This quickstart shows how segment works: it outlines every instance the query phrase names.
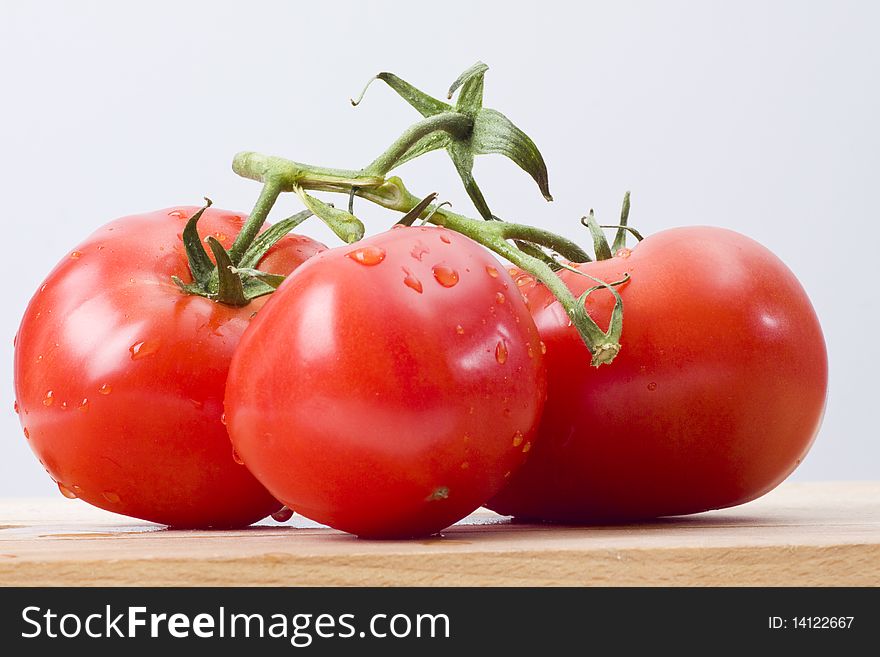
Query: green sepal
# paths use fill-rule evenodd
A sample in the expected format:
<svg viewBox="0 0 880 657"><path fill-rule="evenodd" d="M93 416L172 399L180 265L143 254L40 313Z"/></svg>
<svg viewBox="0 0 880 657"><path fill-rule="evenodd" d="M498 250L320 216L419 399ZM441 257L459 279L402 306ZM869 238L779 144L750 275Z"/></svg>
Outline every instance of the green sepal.
<svg viewBox="0 0 880 657"><path fill-rule="evenodd" d="M203 296L207 296L204 288L198 286L194 284L188 284L183 282L179 277L172 275L171 278L177 287L183 292L187 294Z"/></svg>
<svg viewBox="0 0 880 657"><path fill-rule="evenodd" d="M464 71L450 86L446 98L451 100L456 90L461 87L467 82L478 77L482 81L483 76L488 69L487 65L481 62L477 62L469 68ZM461 99L458 100L460 106ZM464 90L461 94L465 95ZM480 82L481 87L482 89L482 82Z"/></svg>
<svg viewBox="0 0 880 657"><path fill-rule="evenodd" d="M621 225L601 225L601 228L606 229L610 229L615 228L631 234L638 240L636 241L641 241L645 238L638 230L630 226L626 225ZM619 249L615 247L615 253ZM617 244L617 240L615 238L615 245Z"/></svg>
<svg viewBox="0 0 880 657"><path fill-rule="evenodd" d="M245 306L250 301L245 294L241 278L231 271L234 266L228 253L217 239L209 235L206 240L214 255L217 265L216 269L218 281L218 289L216 294L209 297L215 300L231 306Z"/></svg>
<svg viewBox="0 0 880 657"><path fill-rule="evenodd" d="M450 88L450 99L457 86L462 87L456 106L457 111L473 117L482 109L484 85L484 76L489 67L479 62L462 74Z"/></svg>
<svg viewBox="0 0 880 657"><path fill-rule="evenodd" d="M619 351L623 325L623 301L615 287L625 283L631 279L628 274L620 281L610 283L581 272L577 272L594 281L598 284L586 290L578 299L578 306L586 313L585 304L587 297L593 292L603 288L609 290L615 298L615 304L613 308L608 328L604 333L606 343L597 347L593 352L592 365L596 367L606 362L608 358L613 359Z"/></svg>
<svg viewBox="0 0 880 657"><path fill-rule="evenodd" d="M257 236L253 242L244 253L238 265L239 268L246 269L255 267L266 253L282 238L293 230L313 214L311 210L305 210L276 223Z"/></svg>
<svg viewBox="0 0 880 657"><path fill-rule="evenodd" d="M511 160L532 177L546 201L553 201L549 188L548 171L542 156L534 142L505 116L494 109L482 109L475 117L471 146L475 154L500 154Z"/></svg>
<svg viewBox="0 0 880 657"><path fill-rule="evenodd" d="M363 223L356 217L345 210L334 207L308 194L300 187L296 185L295 190L310 211L316 216L325 222L336 235L346 243L352 243L363 238L365 230Z"/></svg>
<svg viewBox="0 0 880 657"><path fill-rule="evenodd" d="M245 278L243 281L243 289L249 301L251 301L259 297L271 294L277 289L277 286L273 286L254 278Z"/></svg>
<svg viewBox="0 0 880 657"><path fill-rule="evenodd" d="M403 216L397 223L398 225L411 226L422 214L438 196L438 192L433 192L424 198Z"/></svg>
<svg viewBox="0 0 880 657"><path fill-rule="evenodd" d="M450 145L447 150L466 190L474 205L483 219L488 220L493 220L494 216L472 174L472 170L474 162L474 154L472 149L466 142L454 141Z"/></svg>
<svg viewBox="0 0 880 657"><path fill-rule="evenodd" d="M235 274L239 274L245 276L244 283L244 287L255 287L253 283L259 283L263 286L271 288L270 291L277 289L286 278L284 275L277 274L266 272L251 268L233 267L230 271Z"/></svg>
<svg viewBox="0 0 880 657"><path fill-rule="evenodd" d="M551 201L546 164L533 141L500 112L483 107L484 76L489 67L479 61L460 75L449 89L449 99L459 89L459 95L454 108L416 88L395 75L384 72L373 78L358 98L351 102L356 105L361 101L370 83L377 79L383 80L427 120L442 115L457 114L467 118L471 122L468 129L455 135L450 129L434 129L426 135L421 134L432 128L423 121L410 127L387 152L364 170L371 171L381 162L381 172L385 173L404 163L434 150L446 149L452 160L468 194L479 213L486 221L495 218L472 174L475 155L500 154L510 159L533 178L545 199ZM393 149L408 139L414 140L401 153Z"/></svg>
<svg viewBox="0 0 880 657"><path fill-rule="evenodd" d="M392 168L395 168L409 161L435 150L448 149L453 140L452 136L447 132L438 130L424 137L411 146L404 154L397 159Z"/></svg>
<svg viewBox="0 0 880 657"><path fill-rule="evenodd" d="M352 105L357 106L362 100L367 90L375 80L382 80L402 98L425 118L447 111L452 111L453 107L423 92L394 74L389 72L381 72L369 80L357 99L351 99Z"/></svg>
<svg viewBox="0 0 880 657"><path fill-rule="evenodd" d="M619 250L626 247L628 217L630 209L630 192L626 191L623 200L619 225L613 243L612 248L615 253ZM640 242L642 237L636 232L632 232Z"/></svg>
<svg viewBox="0 0 880 657"><path fill-rule="evenodd" d="M212 201L205 196L206 205L193 214L186 224L181 234L190 270L195 284L202 287L206 286L211 277L214 266L205 250L197 229L197 224L206 209L212 205Z"/></svg>
<svg viewBox="0 0 880 657"><path fill-rule="evenodd" d="M581 223L589 229L593 240L595 256L597 260L606 260L612 258L612 253L602 229L597 223L592 208L589 215L582 218Z"/></svg>

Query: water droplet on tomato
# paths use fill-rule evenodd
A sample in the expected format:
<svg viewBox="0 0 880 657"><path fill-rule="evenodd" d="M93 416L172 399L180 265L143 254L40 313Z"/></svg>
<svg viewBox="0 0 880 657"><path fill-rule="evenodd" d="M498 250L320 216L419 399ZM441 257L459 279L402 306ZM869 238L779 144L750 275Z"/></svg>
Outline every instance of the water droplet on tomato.
<svg viewBox="0 0 880 657"><path fill-rule="evenodd" d="M508 273L513 277L517 276L520 272L517 268L516 268L510 267L512 268L508 268Z"/></svg>
<svg viewBox="0 0 880 657"><path fill-rule="evenodd" d="M82 253L79 251L75 251L71 252L70 257L72 259L78 259L81 257Z"/></svg>
<svg viewBox="0 0 880 657"><path fill-rule="evenodd" d="M25 437L25 438L29 440L30 436L29 431L27 427L23 427L23 433Z"/></svg>
<svg viewBox="0 0 880 657"><path fill-rule="evenodd" d="M17 400L14 400L14 406L13 404L14 412L17 414L21 413L20 412L19 404Z"/></svg>
<svg viewBox="0 0 880 657"><path fill-rule="evenodd" d="M48 407L52 405L54 401L54 393L52 390L48 390L45 395L43 400L43 404Z"/></svg>
<svg viewBox="0 0 880 657"><path fill-rule="evenodd" d="M99 393L103 395L109 395L112 391L112 386L106 383L99 388Z"/></svg>
<svg viewBox="0 0 880 657"><path fill-rule="evenodd" d="M524 438L523 433L517 430L514 434L512 443L514 447L518 447L523 442Z"/></svg>
<svg viewBox="0 0 880 657"><path fill-rule="evenodd" d="M460 468L463 470L465 470L469 468L469 463L466 461L465 461L461 463Z"/></svg>
<svg viewBox="0 0 880 657"><path fill-rule="evenodd" d="M627 248L624 247L616 251L615 256L617 257L624 258L628 258L631 254L631 249Z"/></svg>
<svg viewBox="0 0 880 657"><path fill-rule="evenodd" d="M411 256L420 262L425 254L429 253L429 249L420 241L415 244L411 250Z"/></svg>
<svg viewBox="0 0 880 657"><path fill-rule="evenodd" d="M530 343L527 343L526 347L527 355L530 359L534 357L534 351Z"/></svg>
<svg viewBox="0 0 880 657"><path fill-rule="evenodd" d="M546 354L547 353L547 349L546 344L542 341L540 341L540 349L542 354Z"/></svg>
<svg viewBox="0 0 880 657"><path fill-rule="evenodd" d="M402 269L405 275L404 280L405 285L410 288L414 290L418 293L423 293L423 288L421 282L413 275L411 271L404 267Z"/></svg>
<svg viewBox="0 0 880 657"><path fill-rule="evenodd" d="M187 218L187 216L185 212L181 210L177 209L176 210L170 211L168 214L169 216L181 218Z"/></svg>
<svg viewBox="0 0 880 657"><path fill-rule="evenodd" d="M507 361L508 355L508 349L506 343L502 338L497 344L495 350L495 356L496 360L499 364L503 364Z"/></svg>
<svg viewBox="0 0 880 657"><path fill-rule="evenodd" d="M133 344L129 349L132 360L138 360L148 356L156 352L159 348L159 342L154 340L146 340L144 341L139 341Z"/></svg>
<svg viewBox="0 0 880 657"><path fill-rule="evenodd" d="M243 460L235 449L233 449L232 452L232 457L234 462L240 465L244 465L244 461Z"/></svg>
<svg viewBox="0 0 880 657"><path fill-rule="evenodd" d="M512 471L506 471L504 475L502 476L506 479L510 477L512 473L510 472Z"/></svg>
<svg viewBox="0 0 880 657"><path fill-rule="evenodd" d="M530 451L532 445L531 442L527 442L523 445L522 452L526 453Z"/></svg>
<svg viewBox="0 0 880 657"><path fill-rule="evenodd" d="M70 499L75 499L79 496L72 490L61 483L60 482L56 482L60 492L65 498Z"/></svg>
<svg viewBox="0 0 880 657"><path fill-rule="evenodd" d="M65 410L68 408L68 404L67 401L62 401L60 405L61 408Z"/></svg>
<svg viewBox="0 0 880 657"><path fill-rule="evenodd" d="M518 287L522 287L526 285L531 281L531 277L526 274L522 274L515 279L516 284Z"/></svg>
<svg viewBox="0 0 880 657"><path fill-rule="evenodd" d="M427 501L431 501L443 499L447 499L449 495L449 488L445 486L442 486L437 488L427 497Z"/></svg>
<svg viewBox="0 0 880 657"><path fill-rule="evenodd" d="M450 244L451 242L450 238L449 237L445 232L441 232L440 235L440 240L446 244Z"/></svg>
<svg viewBox="0 0 880 657"><path fill-rule="evenodd" d="M89 409L89 400L86 398L84 398L78 407L78 410L82 412L87 412Z"/></svg>
<svg viewBox="0 0 880 657"><path fill-rule="evenodd" d="M270 515L275 521L280 522L285 522L289 520L294 514L292 510L286 506L283 506L282 508L275 512Z"/></svg>
<svg viewBox="0 0 880 657"><path fill-rule="evenodd" d="M657 387L657 386L656 382L651 382L647 385L647 389L650 391L655 391Z"/></svg>
<svg viewBox="0 0 880 657"><path fill-rule="evenodd" d="M36 357L36 362L41 362L43 359L43 355L41 354Z"/></svg>
<svg viewBox="0 0 880 657"><path fill-rule="evenodd" d="M377 265L384 260L386 253L383 248L376 246L362 246L346 254L351 259L360 264L367 266L372 266Z"/></svg>
<svg viewBox="0 0 880 657"><path fill-rule="evenodd" d="M434 277L442 286L450 288L456 285L459 280L459 275L456 270L444 264L439 264L433 266L432 270Z"/></svg>
<svg viewBox="0 0 880 657"><path fill-rule="evenodd" d="M103 245L98 245L97 248L98 251L100 251L104 249L106 247Z"/></svg>
<svg viewBox="0 0 880 657"><path fill-rule="evenodd" d="M459 335L463 335L465 331L464 332L464 328L460 325L457 325L455 328L456 333Z"/></svg>
<svg viewBox="0 0 880 657"><path fill-rule="evenodd" d="M500 305L505 303L506 299L505 295L503 293L499 292L497 293L496 294L495 299L496 303Z"/></svg>
<svg viewBox="0 0 880 657"><path fill-rule="evenodd" d="M227 239L227 235L221 232L215 232L213 235L214 238L221 243L226 241ZM203 241L207 242L208 241L208 237L206 236Z"/></svg>
<svg viewBox="0 0 880 657"><path fill-rule="evenodd" d="M493 278L498 278L499 274L498 270L495 267L491 266L486 266L486 270L489 276Z"/></svg>
<svg viewBox="0 0 880 657"><path fill-rule="evenodd" d="M48 285L49 284L44 284L40 287L39 291L42 292L43 292L47 289Z"/></svg>
<svg viewBox="0 0 880 657"><path fill-rule="evenodd" d="M118 504L121 500L120 496L116 492L107 490L109 491L103 491L102 495L104 499L112 504Z"/></svg>
<svg viewBox="0 0 880 657"><path fill-rule="evenodd" d="M220 419L221 423L225 426L227 424L225 411L224 413L221 414Z"/></svg>

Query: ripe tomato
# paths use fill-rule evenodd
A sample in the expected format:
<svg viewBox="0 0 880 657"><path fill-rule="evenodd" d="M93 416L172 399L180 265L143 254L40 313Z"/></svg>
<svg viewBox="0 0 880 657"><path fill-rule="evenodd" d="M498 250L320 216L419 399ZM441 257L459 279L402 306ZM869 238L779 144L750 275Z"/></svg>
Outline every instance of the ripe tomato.
<svg viewBox="0 0 880 657"><path fill-rule="evenodd" d="M562 310L543 286L524 285L535 320L547 349L548 401L530 461L487 506L501 513L549 520L586 522L626 520L692 513L740 504L760 496L779 484L804 458L818 430L824 409L827 381L827 359L822 331L808 297L790 270L768 250L745 236L720 228L694 227L668 230L645 239L633 249L622 249L611 259L577 266L579 270L610 283L629 273L632 279L618 288L624 304L622 349L611 365L589 368L589 355ZM600 290L587 297L587 311L602 326L607 325L612 305L611 293ZM577 296L595 282L569 271L560 275Z"/></svg>
<svg viewBox="0 0 880 657"><path fill-rule="evenodd" d="M247 329L230 368L225 406L231 440L241 458L272 494L293 510L316 521L365 537L406 537L433 534L468 514L492 496L526 458L544 401L546 381L538 333L522 297L505 270L486 250L462 235L437 227L400 227L377 236L319 254L286 280Z"/></svg>
<svg viewBox="0 0 880 657"><path fill-rule="evenodd" d="M101 228L78 246L51 272L27 308L16 339L15 388L20 419L31 447L66 496L79 498L104 509L168 525L185 527L242 526L267 516L281 505L236 461L220 416L228 365L252 314L266 302L262 298L238 309L182 293L170 278L174 274L186 282L192 281L180 236L187 220L198 208L184 207L117 219ZM267 253L260 266L267 271L285 274L325 247L307 238L288 235ZM242 226L242 216L209 207L198 224L202 235L212 234L227 247Z"/></svg>

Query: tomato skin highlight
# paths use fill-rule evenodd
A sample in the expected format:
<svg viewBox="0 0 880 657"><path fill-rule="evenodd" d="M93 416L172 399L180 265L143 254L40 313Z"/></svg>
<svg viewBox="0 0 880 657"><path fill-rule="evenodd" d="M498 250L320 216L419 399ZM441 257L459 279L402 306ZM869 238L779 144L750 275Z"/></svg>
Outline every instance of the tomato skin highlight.
<svg viewBox="0 0 880 657"><path fill-rule="evenodd" d="M589 368L589 355L559 306L542 286L524 285L538 329L547 346L548 400L531 459L487 506L501 513L527 518L569 522L615 522L694 513L741 504L763 495L784 480L804 458L818 432L825 406L828 370L825 343L816 313L795 275L770 251L743 235L717 227L689 227L662 231L609 259L576 267L609 283L630 274L631 280L618 288L624 304L624 326L620 353L611 365ZM613 301L609 292L599 291L588 296L587 309L600 326L607 326ZM564 270L560 275L576 295L595 283L589 279Z"/></svg>
<svg viewBox="0 0 880 657"><path fill-rule="evenodd" d="M110 511L176 527L231 527L247 525L276 511L280 505L232 455L232 447L220 418L228 365L252 314L266 302L261 298L242 308L231 308L202 297L183 294L170 279L173 274L188 283L192 280L179 234L196 207L179 207L118 219L98 229L58 264L30 302L17 335L15 357L15 390L22 423L31 448L66 495L72 494L89 503ZM285 274L325 247L304 236L288 235L272 248L260 264L265 270ZM208 207L198 224L201 236L213 235L228 247L241 228L243 215Z"/></svg>
<svg viewBox="0 0 880 657"><path fill-rule="evenodd" d="M225 405L228 429L239 456L275 496L299 514L350 533L375 539L432 535L467 515L493 495L527 458L546 394L546 379L538 334L524 301L504 269L485 249L457 233L434 227L400 227L355 244L327 251L310 260L283 283L246 331L230 368Z"/></svg>

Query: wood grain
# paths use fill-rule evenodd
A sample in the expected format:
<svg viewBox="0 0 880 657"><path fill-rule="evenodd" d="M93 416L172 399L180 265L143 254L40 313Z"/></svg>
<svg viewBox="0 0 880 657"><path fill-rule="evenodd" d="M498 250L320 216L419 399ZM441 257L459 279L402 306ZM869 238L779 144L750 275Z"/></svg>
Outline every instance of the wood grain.
<svg viewBox="0 0 880 657"><path fill-rule="evenodd" d="M32 500L0 500L0 585L118 586L263 585L453 585L624 586L741 585L880 586L880 482L785 484L757 501L730 509L633 525L590 527L520 524L482 509L436 538L412 541L365 541L296 518L282 525L270 521L239 531L173 531L94 509L81 502L62 499Z"/></svg>

